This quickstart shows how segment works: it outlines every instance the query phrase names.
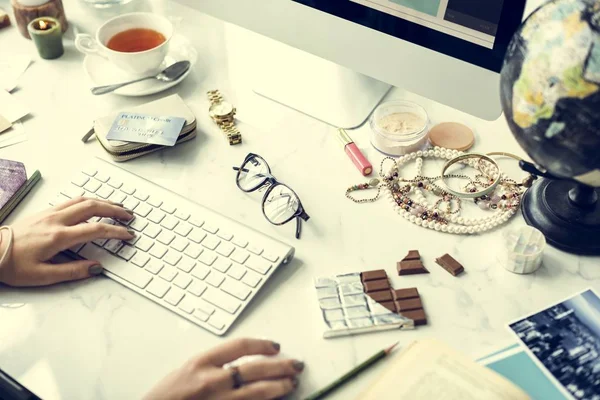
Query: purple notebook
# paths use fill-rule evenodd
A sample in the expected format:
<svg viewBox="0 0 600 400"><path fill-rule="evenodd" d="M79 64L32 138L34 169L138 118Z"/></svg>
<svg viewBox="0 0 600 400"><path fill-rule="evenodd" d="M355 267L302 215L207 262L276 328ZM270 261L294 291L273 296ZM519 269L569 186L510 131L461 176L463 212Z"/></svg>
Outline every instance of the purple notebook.
<svg viewBox="0 0 600 400"><path fill-rule="evenodd" d="M23 163L7 160L0 160L0 209L2 209L15 194L27 181L27 175L25 167Z"/></svg>

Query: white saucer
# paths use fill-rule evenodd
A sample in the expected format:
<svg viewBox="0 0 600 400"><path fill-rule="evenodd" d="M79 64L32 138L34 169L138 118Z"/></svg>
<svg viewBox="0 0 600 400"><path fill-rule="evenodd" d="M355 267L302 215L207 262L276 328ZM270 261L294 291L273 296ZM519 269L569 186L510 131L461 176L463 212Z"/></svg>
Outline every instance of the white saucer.
<svg viewBox="0 0 600 400"><path fill-rule="evenodd" d="M172 37L168 54L163 62L161 70L176 62L187 60L191 62L191 67L184 75L177 80L172 82L164 82L156 80L148 80L129 85L114 91L115 94L126 96L144 96L154 94L170 88L178 84L187 77L197 61L197 53L195 49L187 39L179 34ZM100 86L114 84L136 79L140 77L135 75L130 74L120 69L104 58L96 55L86 55L83 65L87 75L91 81L93 86Z"/></svg>

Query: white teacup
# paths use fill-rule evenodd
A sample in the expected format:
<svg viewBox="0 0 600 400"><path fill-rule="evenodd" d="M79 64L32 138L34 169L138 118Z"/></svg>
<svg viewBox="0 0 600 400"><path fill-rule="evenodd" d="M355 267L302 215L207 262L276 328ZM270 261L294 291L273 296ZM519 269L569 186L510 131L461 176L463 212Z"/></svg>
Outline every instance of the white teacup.
<svg viewBox="0 0 600 400"><path fill-rule="evenodd" d="M121 15L108 20L97 30L95 38L87 34L78 34L75 40L76 48L82 53L102 56L126 72L137 75L150 75L159 72L161 64L168 53L169 44L174 32L173 24L166 18L156 14L138 12ZM165 41L158 46L148 50L139 52L122 52L109 49L107 45L110 39L118 33L135 28L151 29L160 33L165 37Z"/></svg>

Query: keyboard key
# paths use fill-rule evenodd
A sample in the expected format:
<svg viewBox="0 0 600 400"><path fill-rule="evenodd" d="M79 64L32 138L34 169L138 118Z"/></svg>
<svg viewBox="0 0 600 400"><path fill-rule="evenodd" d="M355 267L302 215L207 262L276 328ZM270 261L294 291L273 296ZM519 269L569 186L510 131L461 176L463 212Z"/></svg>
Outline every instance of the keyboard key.
<svg viewBox="0 0 600 400"><path fill-rule="evenodd" d="M195 302L190 298L186 296L180 303L178 307L183 311L189 314L191 314L195 309Z"/></svg>
<svg viewBox="0 0 600 400"><path fill-rule="evenodd" d="M175 215L174 213L175 217L176 217L184 221L186 221L190 218L190 214L182 210L176 210Z"/></svg>
<svg viewBox="0 0 600 400"><path fill-rule="evenodd" d="M159 224L164 218L166 214L163 212L157 209L155 209L148 215L148 219L154 223Z"/></svg>
<svg viewBox="0 0 600 400"><path fill-rule="evenodd" d="M144 235L145 235L153 239L154 239L161 233L162 229L158 225L151 223L149 223L145 229L143 231Z"/></svg>
<svg viewBox="0 0 600 400"><path fill-rule="evenodd" d="M210 233L215 234L218 232L219 228L214 226L207 223L205 223L201 228Z"/></svg>
<svg viewBox="0 0 600 400"><path fill-rule="evenodd" d="M168 249L164 246L156 242L152 248L151 247L150 254L159 259L163 257L164 256Z"/></svg>
<svg viewBox="0 0 600 400"><path fill-rule="evenodd" d="M140 203L138 200L132 197L127 197L125 201L123 203L124 208L128 209L133 211Z"/></svg>
<svg viewBox="0 0 600 400"><path fill-rule="evenodd" d="M148 223L145 219L141 218L135 218L134 220L130 222L129 227L136 231L140 232L144 230L148 224Z"/></svg>
<svg viewBox="0 0 600 400"><path fill-rule="evenodd" d="M123 182L116 178L112 177L111 177L108 182L108 186L109 185L114 188L117 189L121 188L123 186Z"/></svg>
<svg viewBox="0 0 600 400"><path fill-rule="evenodd" d="M92 179L93 180L88 181L83 187L87 192L94 193L101 187L101 183L97 181Z"/></svg>
<svg viewBox="0 0 600 400"><path fill-rule="evenodd" d="M220 241L221 240L211 235L207 235L207 237L202 241L202 245L206 248L213 250L219 245Z"/></svg>
<svg viewBox="0 0 600 400"><path fill-rule="evenodd" d="M185 237L186 236L191 232L192 228L192 226L184 222L180 222L175 229L175 232L180 235Z"/></svg>
<svg viewBox="0 0 600 400"><path fill-rule="evenodd" d="M243 301L245 301L251 293L251 290L247 287L232 279L225 279L221 287L221 290Z"/></svg>
<svg viewBox="0 0 600 400"><path fill-rule="evenodd" d="M145 288L152 279L152 276L137 267L117 258L115 258L103 264L106 271L111 273L142 289ZM86 259L106 259L106 251L92 245L88 244L77 254Z"/></svg>
<svg viewBox="0 0 600 400"><path fill-rule="evenodd" d="M99 222L105 224L112 225L116 225L116 223L113 219L109 218L101 218Z"/></svg>
<svg viewBox="0 0 600 400"><path fill-rule="evenodd" d="M138 252L130 259L133 264L143 268L150 259L150 257L145 254Z"/></svg>
<svg viewBox="0 0 600 400"><path fill-rule="evenodd" d="M162 200L159 199L155 196L151 195L147 201L147 203L148 203L154 207L160 207L162 204Z"/></svg>
<svg viewBox="0 0 600 400"><path fill-rule="evenodd" d="M245 263L246 266L251 269L264 275L268 273L268 272L271 268L272 264L265 260L257 257L250 257Z"/></svg>
<svg viewBox="0 0 600 400"><path fill-rule="evenodd" d="M70 182L79 187L83 187L90 179L89 177L83 174L79 173L71 180L72 181Z"/></svg>
<svg viewBox="0 0 600 400"><path fill-rule="evenodd" d="M151 294L159 298L163 298L165 294L169 291L170 287L171 286L167 283L163 281L158 279L154 279L151 283L146 290Z"/></svg>
<svg viewBox="0 0 600 400"><path fill-rule="evenodd" d="M178 274L176 278L174 279L173 284L183 289L185 289L189 286L192 281L192 278L184 274Z"/></svg>
<svg viewBox="0 0 600 400"><path fill-rule="evenodd" d="M195 309L193 314L194 318L195 318L203 322L205 322L208 320L209 316L209 315L203 312L198 309Z"/></svg>
<svg viewBox="0 0 600 400"><path fill-rule="evenodd" d="M231 256L231 259L241 264L242 264L249 258L250 254L245 251L238 249L236 249Z"/></svg>
<svg viewBox="0 0 600 400"><path fill-rule="evenodd" d="M213 268L223 273L226 273L229 268L231 267L232 263L228 260L221 257L218 257L218 258L215 263L214 262Z"/></svg>
<svg viewBox="0 0 600 400"><path fill-rule="evenodd" d="M187 221L194 226L199 228L203 225L204 221L201 219L193 216Z"/></svg>
<svg viewBox="0 0 600 400"><path fill-rule="evenodd" d="M164 203L163 203L161 207L161 211L162 210L169 214L173 214L177 209L171 205Z"/></svg>
<svg viewBox="0 0 600 400"><path fill-rule="evenodd" d="M134 213L142 217L146 217L152 211L152 207L145 203L141 203L135 208Z"/></svg>
<svg viewBox="0 0 600 400"><path fill-rule="evenodd" d="M261 254L263 255L261 256L269 261L273 262L277 262L279 258L278 256L272 253L265 252L265 253Z"/></svg>
<svg viewBox="0 0 600 400"><path fill-rule="evenodd" d="M203 250L203 249L196 245L192 244L191 244L184 250L184 254L196 260Z"/></svg>
<svg viewBox="0 0 600 400"><path fill-rule="evenodd" d="M223 239L227 241L229 241L233 238L233 234L230 233L222 230L219 230L217 234L217 236L218 236Z"/></svg>
<svg viewBox="0 0 600 400"><path fill-rule="evenodd" d="M114 203L122 203L124 202L127 196L121 192L119 191L114 191L112 195L108 198L108 200Z"/></svg>
<svg viewBox="0 0 600 400"><path fill-rule="evenodd" d="M98 190L96 191L96 195L104 199L108 199L108 198L114 191L114 189L113 189L108 186L103 186Z"/></svg>
<svg viewBox="0 0 600 400"><path fill-rule="evenodd" d="M191 273L193 276L201 280L204 280L210 271L210 269L203 265L199 264L197 264L193 269Z"/></svg>
<svg viewBox="0 0 600 400"><path fill-rule="evenodd" d="M261 255L263 251L262 247L251 245L249 246L248 246L247 250L257 255Z"/></svg>
<svg viewBox="0 0 600 400"><path fill-rule="evenodd" d="M129 184L126 183L119 189L128 195L133 195L136 190L135 187L134 187Z"/></svg>
<svg viewBox="0 0 600 400"><path fill-rule="evenodd" d="M221 242L216 251L225 257L229 257L234 250L234 246L227 242Z"/></svg>
<svg viewBox="0 0 600 400"><path fill-rule="evenodd" d="M114 254L116 254L123 246L123 244L121 240L114 239L110 239L104 246L105 249Z"/></svg>
<svg viewBox="0 0 600 400"><path fill-rule="evenodd" d="M208 235L202 231L198 229L194 228L190 234L188 235L188 239L189 239L196 243L201 243L203 239Z"/></svg>
<svg viewBox="0 0 600 400"><path fill-rule="evenodd" d="M213 305L226 311L233 315L237 311L240 306L240 302L232 296L217 289L215 289L208 287L202 298Z"/></svg>
<svg viewBox="0 0 600 400"><path fill-rule="evenodd" d="M118 251L117 255L122 258L128 261L132 259L132 258L136 253L137 252L134 247L128 246L124 246Z"/></svg>
<svg viewBox="0 0 600 400"><path fill-rule="evenodd" d="M168 245L175 239L175 234L166 230L163 230L157 238L158 241L163 244Z"/></svg>
<svg viewBox="0 0 600 400"><path fill-rule="evenodd" d="M239 247L244 248L248 245L248 242L242 238L234 237L232 241L235 245Z"/></svg>
<svg viewBox="0 0 600 400"><path fill-rule="evenodd" d="M136 190L133 195L133 196L139 200L144 201L146 201L147 200L149 196L144 192L140 190Z"/></svg>
<svg viewBox="0 0 600 400"><path fill-rule="evenodd" d="M92 242L92 243L98 246L102 247L106 244L108 240L106 239L97 239L93 241Z"/></svg>
<svg viewBox="0 0 600 400"><path fill-rule="evenodd" d="M242 282L247 285L255 289L262 279L261 277L260 277L256 274L249 271L248 271L242 279Z"/></svg>
<svg viewBox="0 0 600 400"><path fill-rule="evenodd" d="M219 287L224 280L224 275L218 272L213 270L209 274L205 281L206 282L215 287Z"/></svg>
<svg viewBox="0 0 600 400"><path fill-rule="evenodd" d="M193 260L187 257L183 257L179 262L177 265L177 267L187 273L188 273L193 269L196 264Z"/></svg>
<svg viewBox="0 0 600 400"><path fill-rule="evenodd" d="M192 294L199 297L206 290L207 286L202 282L197 280L193 280L192 284L188 287L187 291Z"/></svg>
<svg viewBox="0 0 600 400"><path fill-rule="evenodd" d="M198 260L205 264L209 266L213 264L217 257L212 251L206 250L199 256Z"/></svg>
<svg viewBox="0 0 600 400"><path fill-rule="evenodd" d="M218 314L213 314L215 315L210 316L208 323L212 326L218 330L222 330L225 326L227 321Z"/></svg>
<svg viewBox="0 0 600 400"><path fill-rule="evenodd" d="M97 172L97 169L94 168L89 166L87 166L82 169L82 171L83 173L91 177L95 176Z"/></svg>
<svg viewBox="0 0 600 400"><path fill-rule="evenodd" d="M85 245L85 243L81 243L83 244L77 244L68 249L72 252L74 253L78 253Z"/></svg>
<svg viewBox="0 0 600 400"><path fill-rule="evenodd" d="M172 250L168 250L166 254L163 258L163 261L173 266L177 265L177 263L181 260L182 256L179 253Z"/></svg>
<svg viewBox="0 0 600 400"><path fill-rule="evenodd" d="M180 237L176 237L174 241L172 242L170 246L174 249L182 253L189 244L189 241Z"/></svg>
<svg viewBox="0 0 600 400"><path fill-rule="evenodd" d="M124 241L124 243L128 244L135 247L135 244L139 241L142 236L137 234L136 234L132 239Z"/></svg>
<svg viewBox="0 0 600 400"><path fill-rule="evenodd" d="M178 223L178 220L173 217L169 216L168 216L160 223L162 224L160 225L169 230L173 230Z"/></svg>
<svg viewBox="0 0 600 400"><path fill-rule="evenodd" d="M138 235L139 240L135 243L135 247L147 253L154 244L154 241L144 236Z"/></svg>
<svg viewBox="0 0 600 400"><path fill-rule="evenodd" d="M87 220L88 223L100 222L103 219L100 217L95 217L97 216L93 217L92 217Z"/></svg>
<svg viewBox="0 0 600 400"><path fill-rule="evenodd" d="M178 273L174 268L166 266L164 266L161 271L160 270L159 277L160 277L169 282L170 282L175 278Z"/></svg>
<svg viewBox="0 0 600 400"><path fill-rule="evenodd" d="M177 306L184 296L184 293L180 290L172 287L164 298L164 302L165 301L173 306Z"/></svg>
<svg viewBox="0 0 600 400"><path fill-rule="evenodd" d="M85 193L85 191L79 187L72 185L70 185L65 188L61 190L61 193L66 196L72 199L75 198L83 196Z"/></svg>
<svg viewBox="0 0 600 400"><path fill-rule="evenodd" d="M243 267L237 264L233 264L231 268L229 270L227 274L233 278L239 280L247 273L246 268Z"/></svg>
<svg viewBox="0 0 600 400"><path fill-rule="evenodd" d="M216 310L212 305L203 300L197 300L196 307L196 309L201 311L208 315L212 315Z"/></svg>
<svg viewBox="0 0 600 400"><path fill-rule="evenodd" d="M163 268L164 264L159 261L155 259L151 259L149 263L147 264L145 270L155 275L159 273Z"/></svg>
<svg viewBox="0 0 600 400"><path fill-rule="evenodd" d="M110 178L104 171L98 171L96 175L95 174L95 178L103 183L107 183Z"/></svg>

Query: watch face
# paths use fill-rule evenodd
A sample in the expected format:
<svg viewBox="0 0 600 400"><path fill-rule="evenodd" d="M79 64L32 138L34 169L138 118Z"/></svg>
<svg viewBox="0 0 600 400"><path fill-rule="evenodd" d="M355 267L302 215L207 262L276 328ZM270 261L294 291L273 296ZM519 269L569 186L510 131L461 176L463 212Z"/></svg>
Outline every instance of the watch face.
<svg viewBox="0 0 600 400"><path fill-rule="evenodd" d="M229 103L225 102L221 102L210 107L210 112L214 114L217 117L223 117L227 116L233 112L233 105Z"/></svg>

